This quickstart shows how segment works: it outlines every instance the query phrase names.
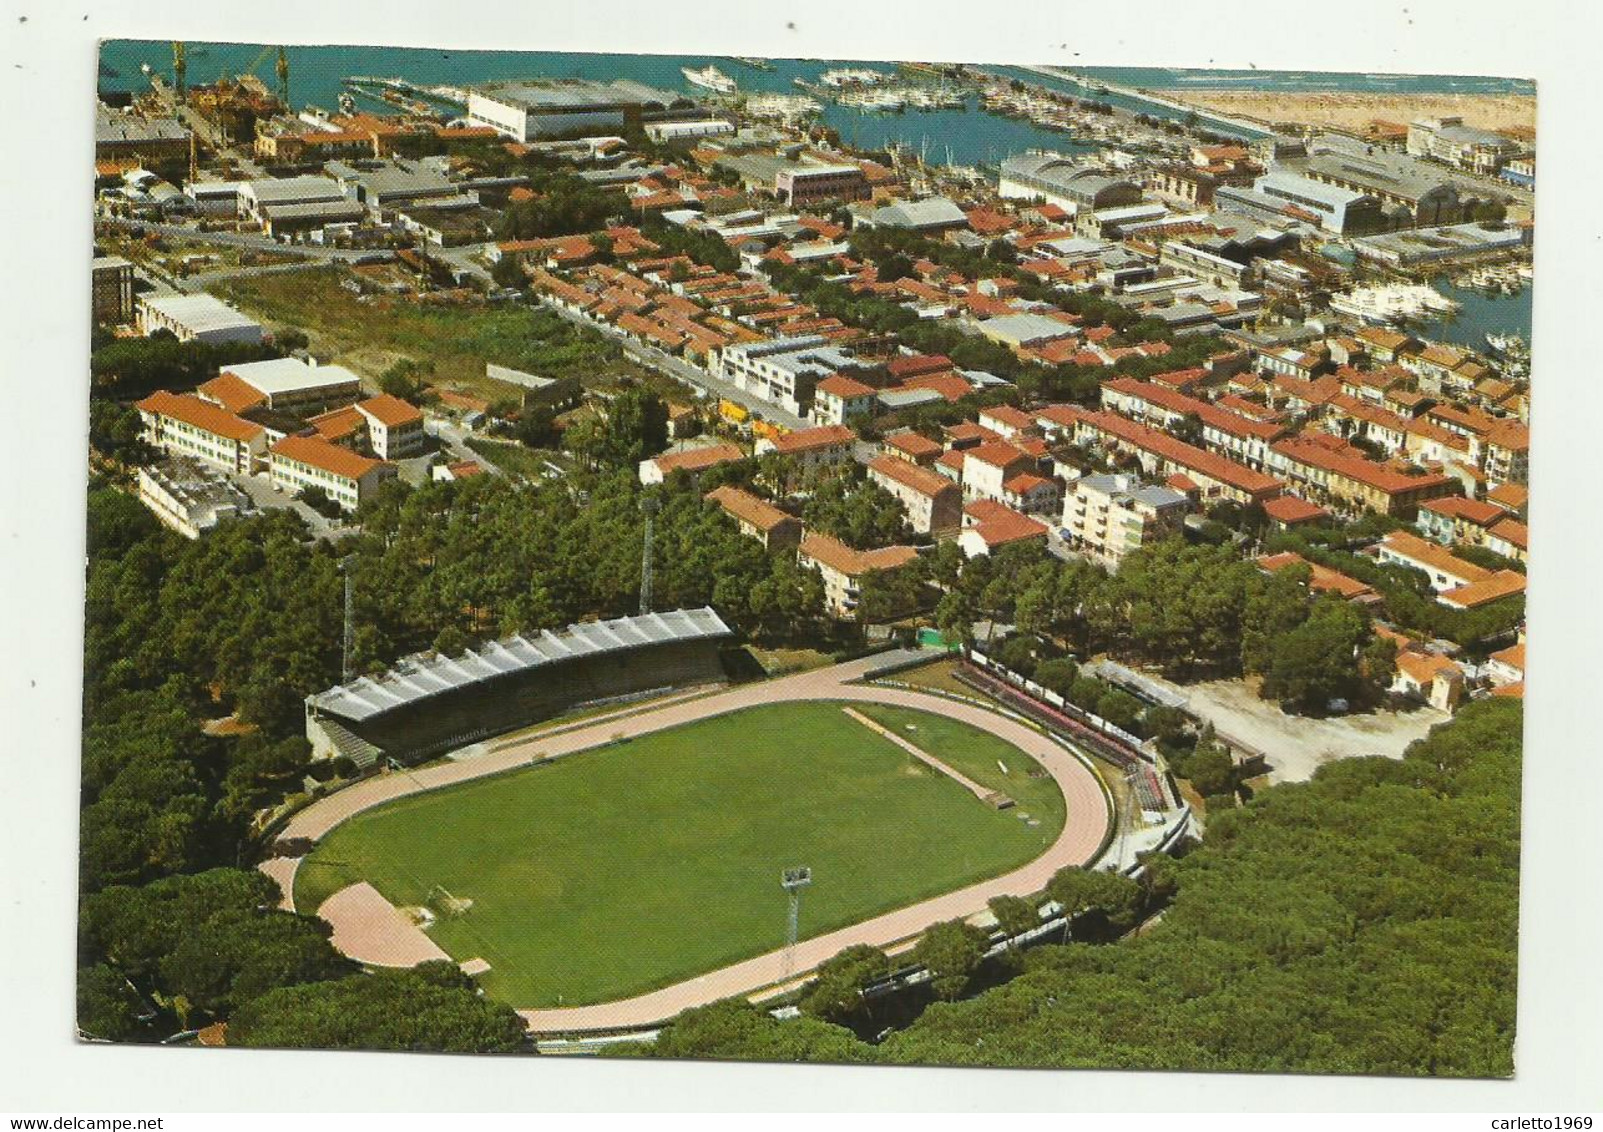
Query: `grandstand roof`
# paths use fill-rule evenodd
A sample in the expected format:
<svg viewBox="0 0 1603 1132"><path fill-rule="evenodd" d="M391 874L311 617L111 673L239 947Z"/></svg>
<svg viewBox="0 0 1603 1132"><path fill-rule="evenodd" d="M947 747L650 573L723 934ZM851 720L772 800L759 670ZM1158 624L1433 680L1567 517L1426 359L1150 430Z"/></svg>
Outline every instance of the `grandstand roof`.
<svg viewBox="0 0 1603 1132"><path fill-rule="evenodd" d="M421 700L496 677L588 656L618 652L642 646L730 636L732 632L711 607L702 607L570 625L559 633L547 630L532 638L517 635L478 646L454 658L428 652L405 658L376 679L364 677L308 697L308 704L320 711L357 722Z"/></svg>

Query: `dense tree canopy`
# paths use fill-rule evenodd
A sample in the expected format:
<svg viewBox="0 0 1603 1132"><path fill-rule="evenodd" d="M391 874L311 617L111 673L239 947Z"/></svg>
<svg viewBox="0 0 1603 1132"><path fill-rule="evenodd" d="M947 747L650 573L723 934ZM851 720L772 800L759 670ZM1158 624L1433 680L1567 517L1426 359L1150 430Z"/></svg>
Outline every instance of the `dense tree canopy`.
<svg viewBox="0 0 1603 1132"><path fill-rule="evenodd" d="M258 996L232 1016L228 1033L229 1044L241 1046L476 1053L516 1052L525 1045L524 1022L510 1006L479 996L471 980L449 961L435 961L407 970L379 970L335 980L284 986Z"/></svg>

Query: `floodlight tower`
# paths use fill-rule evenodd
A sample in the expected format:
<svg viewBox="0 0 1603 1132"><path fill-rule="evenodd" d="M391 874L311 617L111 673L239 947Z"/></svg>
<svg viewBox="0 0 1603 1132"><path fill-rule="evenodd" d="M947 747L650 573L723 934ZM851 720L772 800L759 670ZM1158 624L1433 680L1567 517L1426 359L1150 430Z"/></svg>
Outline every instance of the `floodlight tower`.
<svg viewBox="0 0 1603 1132"><path fill-rule="evenodd" d="M643 616L649 613L652 599L653 571L654 516L660 506L658 499L651 495L645 495L640 501L640 509L644 517L644 524L639 613Z"/></svg>
<svg viewBox="0 0 1603 1132"><path fill-rule="evenodd" d="M783 870L781 878L781 885L788 897L788 911L786 941L784 964L784 976L790 976L794 963L794 953L798 932L801 890L810 885L812 880L810 867L796 867Z"/></svg>
<svg viewBox="0 0 1603 1132"><path fill-rule="evenodd" d="M342 682L349 682L351 678L354 637L354 556L348 556L340 561L340 569L344 576L344 595L342 649Z"/></svg>
<svg viewBox="0 0 1603 1132"><path fill-rule="evenodd" d="M290 97L289 82L290 68L286 48L279 46L275 70L278 83L278 96L288 110L290 108Z"/></svg>

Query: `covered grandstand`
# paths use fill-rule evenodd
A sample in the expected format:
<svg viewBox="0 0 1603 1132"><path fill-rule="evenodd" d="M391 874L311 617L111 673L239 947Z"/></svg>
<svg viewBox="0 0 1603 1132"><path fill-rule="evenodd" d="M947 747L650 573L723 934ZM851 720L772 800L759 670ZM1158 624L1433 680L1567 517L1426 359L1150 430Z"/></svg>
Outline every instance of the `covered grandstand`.
<svg viewBox="0 0 1603 1132"><path fill-rule="evenodd" d="M306 734L317 758L347 757L364 769L385 760L409 766L451 749L544 719L580 704L654 690L723 680L720 649L733 633L712 608L704 607L571 625L561 631L503 638L451 658L431 652L406 658L378 677L363 677L306 698Z"/></svg>

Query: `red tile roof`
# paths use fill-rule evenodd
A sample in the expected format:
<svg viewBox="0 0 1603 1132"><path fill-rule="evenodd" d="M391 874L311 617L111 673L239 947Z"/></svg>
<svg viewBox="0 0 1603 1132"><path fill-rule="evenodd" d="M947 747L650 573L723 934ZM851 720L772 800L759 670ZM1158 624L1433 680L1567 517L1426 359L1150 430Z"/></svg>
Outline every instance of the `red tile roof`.
<svg viewBox="0 0 1603 1132"><path fill-rule="evenodd" d="M1276 478L1256 471L1227 458L1182 442L1165 433L1111 413L1081 411L1078 419L1100 432L1114 437L1186 469L1190 473L1203 476L1254 496L1271 497L1280 493L1284 485Z"/></svg>
<svg viewBox="0 0 1603 1132"><path fill-rule="evenodd" d="M1274 444L1272 449L1294 461L1358 482L1388 495L1402 494L1425 487L1436 487L1455 483L1451 478L1440 473L1427 472L1417 475L1411 475L1345 450L1334 450L1311 437L1294 437Z"/></svg>
<svg viewBox="0 0 1603 1132"><path fill-rule="evenodd" d="M1329 513L1326 509L1293 495L1283 495L1270 500L1263 504L1265 512L1272 520L1288 525L1314 521L1329 517Z"/></svg>
<svg viewBox="0 0 1603 1132"><path fill-rule="evenodd" d="M814 391L846 400L870 396L875 392L873 388L842 374L833 374L817 384Z"/></svg>
<svg viewBox="0 0 1603 1132"><path fill-rule="evenodd" d="M196 391L203 399L215 402L232 413L238 414L267 403L269 398L257 388L231 372L223 371L216 377L198 386Z"/></svg>
<svg viewBox="0 0 1603 1132"><path fill-rule="evenodd" d="M1046 537L1048 526L992 500L977 500L964 507L964 514L975 521L967 529L973 531L989 548L1017 541Z"/></svg>
<svg viewBox="0 0 1603 1132"><path fill-rule="evenodd" d="M266 431L262 426L243 419L216 405L190 394L178 394L159 390L136 404L136 409L178 421L210 433L239 442L249 442L263 435Z"/></svg>
<svg viewBox="0 0 1603 1132"><path fill-rule="evenodd" d="M886 446L894 448L915 458L938 456L942 451L942 446L936 441L910 430L906 430L887 435L882 438L882 443Z"/></svg>
<svg viewBox="0 0 1603 1132"><path fill-rule="evenodd" d="M799 549L800 554L849 577L856 577L877 570L893 569L905 565L918 557L917 549L907 546L894 546L865 551L858 551L827 535L810 532L803 536Z"/></svg>
<svg viewBox="0 0 1603 1132"><path fill-rule="evenodd" d="M737 519L743 521L764 532L768 532L792 517L762 498L733 485L725 485L705 494L704 499L718 503L723 510Z"/></svg>
<svg viewBox="0 0 1603 1132"><path fill-rule="evenodd" d="M715 465L744 458L745 454L739 447L731 443L723 443L666 453L655 457L653 462L665 476L675 470L699 471Z"/></svg>
<svg viewBox="0 0 1603 1132"><path fill-rule="evenodd" d="M384 462L361 455L317 436L287 436L271 446L271 453L291 460L295 460L345 478L355 480L366 475L375 468L383 466Z"/></svg>
<svg viewBox="0 0 1603 1132"><path fill-rule="evenodd" d="M417 407L398 397L388 394L381 394L359 402L355 407L379 422L387 428L392 428L422 422L423 414Z"/></svg>
<svg viewBox="0 0 1603 1132"><path fill-rule="evenodd" d="M1349 600L1371 596L1375 592L1369 585L1340 572L1309 561L1293 551L1261 557L1257 561L1258 567L1271 574L1294 565L1307 565L1310 570L1309 588L1316 592L1331 592Z"/></svg>
<svg viewBox="0 0 1603 1132"><path fill-rule="evenodd" d="M897 482L920 494L931 498L945 494L956 494L960 489L952 480L941 474L903 459L882 455L874 458L866 465L869 469Z"/></svg>
<svg viewBox="0 0 1603 1132"><path fill-rule="evenodd" d="M857 432L844 425L829 425L787 433L772 440L774 451L787 455L850 444L857 439Z"/></svg>

